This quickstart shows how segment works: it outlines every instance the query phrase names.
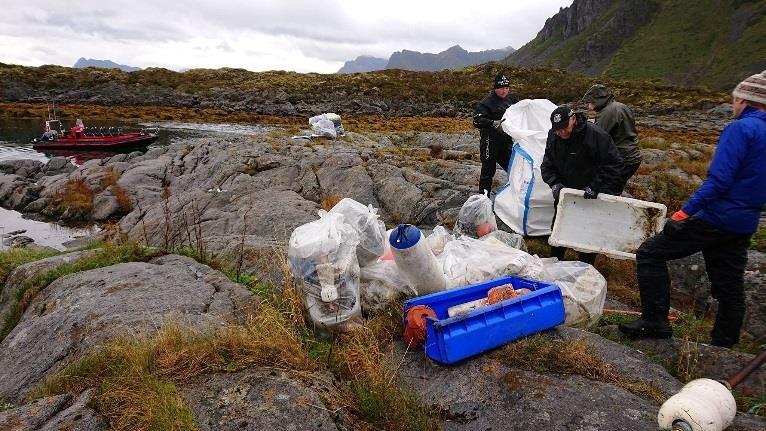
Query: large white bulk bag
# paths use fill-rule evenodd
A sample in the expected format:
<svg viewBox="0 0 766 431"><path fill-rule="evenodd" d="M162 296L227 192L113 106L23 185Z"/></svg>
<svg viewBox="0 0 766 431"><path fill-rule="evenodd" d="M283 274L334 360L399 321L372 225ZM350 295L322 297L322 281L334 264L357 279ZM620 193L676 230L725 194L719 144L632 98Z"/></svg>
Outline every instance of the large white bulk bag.
<svg viewBox="0 0 766 431"><path fill-rule="evenodd" d="M554 213L553 196L550 188L542 179L540 168L543 159L548 133L551 127L550 115L557 106L547 99L525 99L509 107L504 114L502 126L505 132L513 138L514 144L508 170L508 182L495 196L494 209L497 216L513 230L526 236L542 236L551 234L551 225Z"/></svg>

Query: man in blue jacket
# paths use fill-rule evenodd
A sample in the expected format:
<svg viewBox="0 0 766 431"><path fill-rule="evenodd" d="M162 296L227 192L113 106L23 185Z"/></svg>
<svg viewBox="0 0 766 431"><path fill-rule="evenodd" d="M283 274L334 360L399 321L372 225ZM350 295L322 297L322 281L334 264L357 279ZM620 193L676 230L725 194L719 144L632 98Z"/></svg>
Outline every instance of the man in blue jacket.
<svg viewBox="0 0 766 431"><path fill-rule="evenodd" d="M705 181L681 209L673 214L661 233L644 242L637 252L637 271L642 310L641 317L633 322L619 325L619 330L630 337L670 338L673 334L668 320L670 285L666 261L685 257L702 250L711 286L711 294L720 303L711 336L713 345L730 347L738 342L745 311L744 283L743 278L751 236L757 229L761 211L766 203L766 71L746 78L732 92L733 120L722 132Z"/></svg>

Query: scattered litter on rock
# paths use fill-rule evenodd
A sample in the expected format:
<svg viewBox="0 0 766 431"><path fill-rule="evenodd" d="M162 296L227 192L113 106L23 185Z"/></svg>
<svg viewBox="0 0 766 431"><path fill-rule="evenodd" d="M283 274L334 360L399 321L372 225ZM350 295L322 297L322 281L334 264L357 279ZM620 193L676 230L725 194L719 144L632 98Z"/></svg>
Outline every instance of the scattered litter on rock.
<svg viewBox="0 0 766 431"><path fill-rule="evenodd" d="M335 139L339 136L345 135L345 131L341 123L341 117L334 113L326 113L309 118L309 124L312 129L313 133L309 135L301 135L293 136L292 139L310 139L322 137L326 138Z"/></svg>

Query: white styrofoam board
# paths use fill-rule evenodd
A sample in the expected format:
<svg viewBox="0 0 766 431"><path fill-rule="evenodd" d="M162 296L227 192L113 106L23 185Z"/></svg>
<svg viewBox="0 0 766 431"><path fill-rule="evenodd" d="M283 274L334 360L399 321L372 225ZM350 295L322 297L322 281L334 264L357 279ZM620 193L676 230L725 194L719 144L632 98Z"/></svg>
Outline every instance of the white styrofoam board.
<svg viewBox="0 0 766 431"><path fill-rule="evenodd" d="M549 241L549 245L571 248L581 252L600 253L614 258L635 260L635 252L643 242L661 230L664 225L667 209L665 205L635 199L603 194L599 194L597 199L584 200L582 190L563 188L560 194L555 221Z"/></svg>

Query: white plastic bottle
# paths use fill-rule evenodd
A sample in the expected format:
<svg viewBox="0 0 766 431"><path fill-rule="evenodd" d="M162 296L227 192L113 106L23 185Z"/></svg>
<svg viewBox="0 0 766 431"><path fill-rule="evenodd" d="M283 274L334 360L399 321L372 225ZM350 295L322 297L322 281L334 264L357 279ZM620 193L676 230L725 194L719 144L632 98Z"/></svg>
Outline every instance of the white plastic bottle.
<svg viewBox="0 0 766 431"><path fill-rule="evenodd" d="M427 294L446 290L446 278L428 243L419 229L415 226L407 224L400 224L391 233L389 240L395 263L419 295Z"/></svg>

